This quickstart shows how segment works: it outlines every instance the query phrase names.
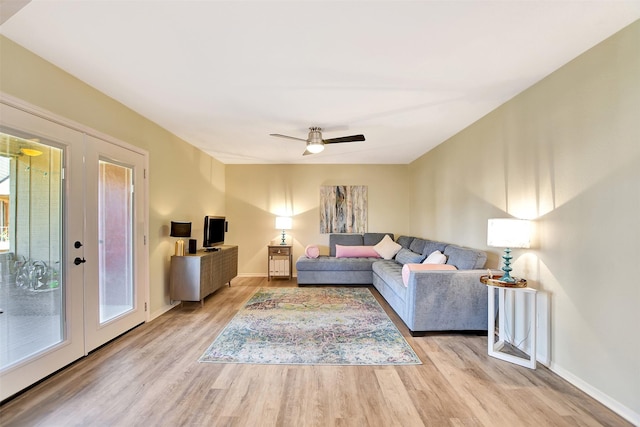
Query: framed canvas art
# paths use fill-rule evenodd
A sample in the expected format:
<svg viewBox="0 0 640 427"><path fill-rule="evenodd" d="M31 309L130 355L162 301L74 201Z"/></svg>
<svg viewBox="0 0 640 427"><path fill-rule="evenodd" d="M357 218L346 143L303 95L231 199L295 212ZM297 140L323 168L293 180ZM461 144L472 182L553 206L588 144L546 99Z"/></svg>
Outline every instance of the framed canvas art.
<svg viewBox="0 0 640 427"><path fill-rule="evenodd" d="M320 186L320 233L363 233L367 231L367 186L360 185L356 186L350 186L341 185L337 186Z"/></svg>

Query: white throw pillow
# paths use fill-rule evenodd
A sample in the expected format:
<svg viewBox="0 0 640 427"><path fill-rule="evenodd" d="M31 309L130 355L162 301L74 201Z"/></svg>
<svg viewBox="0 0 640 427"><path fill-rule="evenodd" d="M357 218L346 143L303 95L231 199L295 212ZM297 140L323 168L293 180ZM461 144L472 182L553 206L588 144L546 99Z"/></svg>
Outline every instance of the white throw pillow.
<svg viewBox="0 0 640 427"><path fill-rule="evenodd" d="M447 259L445 255L443 254L438 250L437 250L433 252L421 263L426 264L445 264Z"/></svg>
<svg viewBox="0 0 640 427"><path fill-rule="evenodd" d="M383 239L379 243L374 246L374 250L384 259L389 260L393 258L399 251L402 247L401 245L393 241L389 236L390 235L385 235Z"/></svg>

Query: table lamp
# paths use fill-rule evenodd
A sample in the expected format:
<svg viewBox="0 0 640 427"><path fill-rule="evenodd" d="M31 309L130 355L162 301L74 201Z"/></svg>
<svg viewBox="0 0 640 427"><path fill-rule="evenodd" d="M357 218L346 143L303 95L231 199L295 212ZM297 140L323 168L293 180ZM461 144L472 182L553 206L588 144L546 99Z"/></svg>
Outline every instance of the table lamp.
<svg viewBox="0 0 640 427"><path fill-rule="evenodd" d="M285 230L288 230L292 228L292 218L290 217L276 217L276 229L282 230L282 237L280 245L286 245L285 236Z"/></svg>
<svg viewBox="0 0 640 427"><path fill-rule="evenodd" d="M175 255L180 256L184 256L184 242L181 238L189 237L191 236L191 222L179 222L171 221L171 225L170 234L171 237L176 237L180 238L176 241L175 250Z"/></svg>
<svg viewBox="0 0 640 427"><path fill-rule="evenodd" d="M501 218L499 219L489 219L488 223L487 242L488 246L505 248L505 255L503 256L504 262L502 269L504 273L500 280L507 283L515 283L516 280L510 276L511 269L510 264L512 258L510 254L512 248L529 248L531 235L531 222L528 220Z"/></svg>

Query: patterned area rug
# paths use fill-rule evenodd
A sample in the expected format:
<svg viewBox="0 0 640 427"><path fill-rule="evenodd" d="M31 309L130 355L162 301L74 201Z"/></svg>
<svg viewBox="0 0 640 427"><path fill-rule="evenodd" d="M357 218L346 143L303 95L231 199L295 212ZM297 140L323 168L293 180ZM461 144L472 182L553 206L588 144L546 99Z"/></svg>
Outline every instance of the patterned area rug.
<svg viewBox="0 0 640 427"><path fill-rule="evenodd" d="M258 290L236 315L201 357L199 362L271 364L379 365L421 364L420 360L371 293L368 288L263 288Z"/></svg>

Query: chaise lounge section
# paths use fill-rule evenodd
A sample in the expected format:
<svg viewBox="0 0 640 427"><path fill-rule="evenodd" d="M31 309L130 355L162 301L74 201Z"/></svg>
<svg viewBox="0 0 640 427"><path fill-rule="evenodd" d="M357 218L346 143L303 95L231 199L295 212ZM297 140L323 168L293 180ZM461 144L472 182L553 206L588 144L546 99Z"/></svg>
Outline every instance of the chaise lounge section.
<svg viewBox="0 0 640 427"><path fill-rule="evenodd" d="M373 285L372 264L381 259L377 257L336 257L336 245L345 246L373 246L379 243L387 234L393 239L393 233L365 233L363 234L330 234L329 256L319 256L315 258L308 258L302 255L296 263L298 285L332 284L349 285Z"/></svg>

